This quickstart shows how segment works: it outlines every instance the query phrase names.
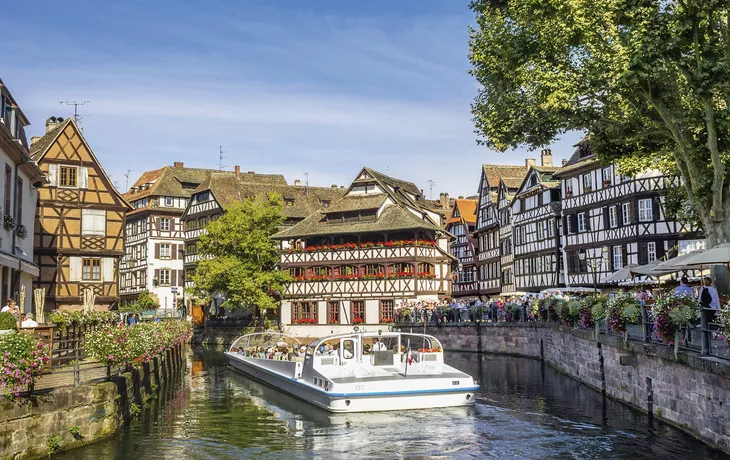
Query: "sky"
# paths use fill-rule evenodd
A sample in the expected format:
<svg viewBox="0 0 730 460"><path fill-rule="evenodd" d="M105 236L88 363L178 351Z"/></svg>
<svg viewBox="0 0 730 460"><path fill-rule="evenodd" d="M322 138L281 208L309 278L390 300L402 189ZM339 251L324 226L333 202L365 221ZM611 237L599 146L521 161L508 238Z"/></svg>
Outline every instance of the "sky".
<svg viewBox="0 0 730 460"><path fill-rule="evenodd" d="M429 197L445 192L453 196L476 195L482 163L523 164L526 157L540 157L526 148L500 154L477 144L469 108L479 86L468 73L468 26L474 22L467 0L255 0L205 1L127 0L119 2L76 0L69 2L38 0L4 4L1 17L3 58L0 75L31 123L27 135L42 135L47 117L73 115L73 108L58 101L91 101L79 109L86 139L119 190L125 190L145 171L182 161L188 167L220 168L219 149L222 145L224 169L284 174L289 182L308 179L312 186L348 185L364 165L414 183ZM552 145L555 164L570 156L579 136L572 132Z"/></svg>

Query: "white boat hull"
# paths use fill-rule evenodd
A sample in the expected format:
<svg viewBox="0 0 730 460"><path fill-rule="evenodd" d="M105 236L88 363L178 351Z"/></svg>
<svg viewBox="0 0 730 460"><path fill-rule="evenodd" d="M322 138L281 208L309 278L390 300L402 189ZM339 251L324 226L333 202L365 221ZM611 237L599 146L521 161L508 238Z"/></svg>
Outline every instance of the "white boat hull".
<svg viewBox="0 0 730 460"><path fill-rule="evenodd" d="M226 352L228 362L233 368L251 377L283 392L334 413L387 411L398 410L436 408L473 405L475 401L474 393L478 390L478 386L471 386L451 388L443 386L430 388L426 386L416 389L400 390L396 389L367 392L361 391L341 392L335 387L331 392L309 384L302 380L287 376L256 364L256 359L243 357L235 353Z"/></svg>

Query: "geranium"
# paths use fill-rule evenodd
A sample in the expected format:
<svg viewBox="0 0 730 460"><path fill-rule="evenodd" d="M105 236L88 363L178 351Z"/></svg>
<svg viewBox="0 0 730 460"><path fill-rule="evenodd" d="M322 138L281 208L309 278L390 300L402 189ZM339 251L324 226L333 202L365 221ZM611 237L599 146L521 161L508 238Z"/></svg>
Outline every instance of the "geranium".
<svg viewBox="0 0 730 460"><path fill-rule="evenodd" d="M364 319L360 317L356 317L353 319L353 323L355 324L359 324L364 322Z"/></svg>
<svg viewBox="0 0 730 460"><path fill-rule="evenodd" d="M392 317L384 317L380 319L380 323L383 324L393 323L393 321L394 321Z"/></svg>
<svg viewBox="0 0 730 460"><path fill-rule="evenodd" d="M437 276L433 273L427 272L418 272L417 275L418 278L429 279L433 279Z"/></svg>
<svg viewBox="0 0 730 460"><path fill-rule="evenodd" d="M729 350L730 348L730 302L726 304L724 309L717 311L716 316L716 320L718 324L718 328L717 335L722 338Z"/></svg>
<svg viewBox="0 0 730 460"><path fill-rule="evenodd" d="M609 330L615 333L625 333L628 324L638 324L641 320L641 306L636 298L632 295L628 293L621 293L608 301L606 311L606 319Z"/></svg>
<svg viewBox="0 0 730 460"><path fill-rule="evenodd" d="M655 319L656 327L655 331L658 338L668 344L673 344L677 334L681 328L697 320L699 315L695 299L690 296L679 296L672 294L668 294L658 298L652 308Z"/></svg>
<svg viewBox="0 0 730 460"><path fill-rule="evenodd" d="M23 391L28 389L50 360L49 355L49 347L32 335L13 332L0 336L0 392L8 395L17 397Z"/></svg>

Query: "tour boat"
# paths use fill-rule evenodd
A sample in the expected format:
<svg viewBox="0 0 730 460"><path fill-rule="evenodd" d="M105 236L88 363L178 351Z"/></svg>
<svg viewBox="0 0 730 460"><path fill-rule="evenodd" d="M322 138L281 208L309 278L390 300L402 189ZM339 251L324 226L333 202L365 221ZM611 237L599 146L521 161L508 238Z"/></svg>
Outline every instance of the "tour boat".
<svg viewBox="0 0 730 460"><path fill-rule="evenodd" d="M423 334L378 331L374 332L356 332L325 337L304 345L294 337L279 333L257 333L245 335L237 339L226 353L228 364L235 369L272 387L331 412L364 412L462 406L474 404L478 386L471 376L445 364L442 345L435 337Z"/></svg>

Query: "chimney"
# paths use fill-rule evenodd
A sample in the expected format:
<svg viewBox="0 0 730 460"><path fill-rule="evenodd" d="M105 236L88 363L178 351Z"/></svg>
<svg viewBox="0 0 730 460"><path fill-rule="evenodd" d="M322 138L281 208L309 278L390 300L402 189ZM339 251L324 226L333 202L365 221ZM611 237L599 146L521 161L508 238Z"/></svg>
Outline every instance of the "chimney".
<svg viewBox="0 0 730 460"><path fill-rule="evenodd" d="M450 206L450 201L448 193L440 193L440 206L445 209L448 209Z"/></svg>
<svg viewBox="0 0 730 460"><path fill-rule="evenodd" d="M297 178L294 182L294 186L301 186L301 181L298 179Z"/></svg>
<svg viewBox="0 0 730 460"><path fill-rule="evenodd" d="M174 162L174 167L177 168L184 168L184 163L182 162Z"/></svg>
<svg viewBox="0 0 730 460"><path fill-rule="evenodd" d="M553 159L551 149L547 148L549 149L543 149L541 152L541 165L547 167L552 167L553 165Z"/></svg>
<svg viewBox="0 0 730 460"><path fill-rule="evenodd" d="M51 116L53 117L48 118L45 123L46 127L46 133L50 132L52 130L62 123L65 120L61 117L55 117Z"/></svg>
<svg viewBox="0 0 730 460"><path fill-rule="evenodd" d="M337 184L332 184L331 187L331 189L336 189L338 188Z"/></svg>
<svg viewBox="0 0 730 460"><path fill-rule="evenodd" d="M35 144L35 143L43 137L40 136L32 136L30 140L31 145Z"/></svg>
<svg viewBox="0 0 730 460"><path fill-rule="evenodd" d="M525 161L525 165L527 170L528 169L531 167L537 166L536 165L536 159L532 158L528 158Z"/></svg>
<svg viewBox="0 0 730 460"><path fill-rule="evenodd" d="M562 166L565 166L567 163L567 159L563 159L561 163Z"/></svg>
<svg viewBox="0 0 730 460"><path fill-rule="evenodd" d="M234 173L236 177L240 176L240 167L239 165L235 165L234 168Z"/></svg>
<svg viewBox="0 0 730 460"><path fill-rule="evenodd" d="M253 171L248 171L249 176L250 175L254 175L256 173ZM239 170L240 172L240 169Z"/></svg>

